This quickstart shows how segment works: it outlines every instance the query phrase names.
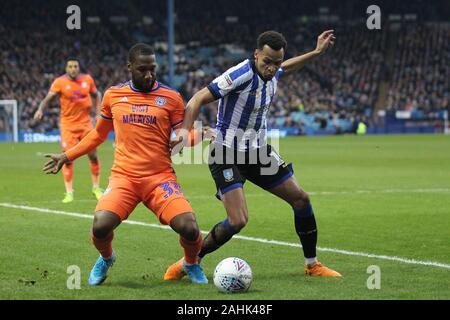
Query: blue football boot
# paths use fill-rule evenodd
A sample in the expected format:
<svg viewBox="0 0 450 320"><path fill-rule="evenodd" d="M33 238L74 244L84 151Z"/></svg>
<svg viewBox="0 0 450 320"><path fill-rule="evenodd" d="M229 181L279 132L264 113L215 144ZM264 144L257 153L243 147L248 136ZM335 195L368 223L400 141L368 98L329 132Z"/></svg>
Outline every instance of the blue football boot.
<svg viewBox="0 0 450 320"><path fill-rule="evenodd" d="M95 286L98 285L102 284L107 277L107 272L113 265L116 260L116 255L114 251L113 251L112 255L109 259L105 259L101 256L98 258L96 262L91 271L88 281L89 285Z"/></svg>
<svg viewBox="0 0 450 320"><path fill-rule="evenodd" d="M183 268L184 272L188 275L192 282L192 283L207 284L208 280L203 272L202 267L198 264L187 265L185 261L183 261Z"/></svg>

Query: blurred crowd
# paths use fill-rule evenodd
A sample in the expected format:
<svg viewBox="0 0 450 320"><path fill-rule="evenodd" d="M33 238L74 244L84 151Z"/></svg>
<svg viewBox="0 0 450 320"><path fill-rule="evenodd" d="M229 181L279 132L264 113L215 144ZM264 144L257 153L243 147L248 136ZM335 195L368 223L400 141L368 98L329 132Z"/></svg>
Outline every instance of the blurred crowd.
<svg viewBox="0 0 450 320"><path fill-rule="evenodd" d="M448 109L449 105L450 81L450 30L449 26L439 25L422 25L412 29L405 28L401 30L397 45L392 78L387 101L387 110L399 110L420 112L424 114L431 114L441 110Z"/></svg>
<svg viewBox="0 0 450 320"><path fill-rule="evenodd" d="M257 35L265 30L274 29L283 33L288 41L287 59L315 48L317 36L324 30L334 28L337 39L336 45L296 74L281 79L278 93L272 104L269 127L293 127L304 133L305 124L301 117L290 117L294 112L316 117L318 121L333 122L343 120L353 123L360 121L369 122L374 116L377 103L385 103L380 107L389 110L420 110L426 113L449 108L450 25L415 23L397 31L391 61L388 56L390 51L389 28L372 31L365 28L365 19L356 19L352 16L361 4L340 7L332 2L323 0L294 7L292 1L283 1L273 10L266 6L274 3L268 0L252 1L239 1L235 0L211 2L199 0L192 0L189 6L178 5L176 12L175 40L177 44L175 59L176 65L174 86L182 93L186 100L225 70L246 58L252 57ZM44 120L36 124L33 115L54 79L63 73L66 57L75 56L80 60L82 71L92 74L99 90L103 92L112 85L128 80L129 76L126 66L127 50L134 42L143 41L155 44L159 66L158 75L162 83L168 81L165 1L148 6L148 1L136 0L127 3L103 0L87 2L82 6L83 14L102 18L100 23L84 22L81 30L68 31L65 25L68 15L63 11L70 3L64 0L60 1L49 0L45 7L29 0L22 0L22 7L11 1L6 1L3 7L8 13L0 23L0 99L17 99L19 104L21 129L40 132L50 131L58 128L59 103L55 100L46 112ZM317 14L317 7L320 3L327 7L330 14L338 12L345 22L311 19L309 15ZM214 126L216 117L216 102L202 108L200 119L206 124ZM384 100L379 101L381 82L387 82L388 91ZM128 16L128 22L114 23L108 19L112 16ZM413 0L410 6L420 8L421 0ZM24 4L29 4L29 10L21 10Z"/></svg>

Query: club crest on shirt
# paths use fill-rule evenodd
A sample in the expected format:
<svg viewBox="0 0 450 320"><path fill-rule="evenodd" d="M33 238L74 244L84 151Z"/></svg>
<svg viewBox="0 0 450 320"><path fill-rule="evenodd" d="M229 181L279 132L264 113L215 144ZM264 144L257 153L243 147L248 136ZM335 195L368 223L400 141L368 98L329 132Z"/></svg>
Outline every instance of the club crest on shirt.
<svg viewBox="0 0 450 320"><path fill-rule="evenodd" d="M223 170L223 175L225 179L226 182L229 182L234 180L233 172L232 168L227 169Z"/></svg>
<svg viewBox="0 0 450 320"><path fill-rule="evenodd" d="M87 88L87 83L86 82L82 82L82 88Z"/></svg>
<svg viewBox="0 0 450 320"><path fill-rule="evenodd" d="M160 107L164 106L166 103L166 99L163 97L158 96L155 101L157 106Z"/></svg>

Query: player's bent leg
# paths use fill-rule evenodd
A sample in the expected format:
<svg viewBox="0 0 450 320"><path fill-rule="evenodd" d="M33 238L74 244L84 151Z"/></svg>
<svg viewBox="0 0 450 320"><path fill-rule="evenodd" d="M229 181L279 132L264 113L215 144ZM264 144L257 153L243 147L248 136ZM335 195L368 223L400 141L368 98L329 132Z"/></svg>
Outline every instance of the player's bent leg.
<svg viewBox="0 0 450 320"><path fill-rule="evenodd" d="M95 148L94 150L90 152L87 154L90 161L97 161L98 159L97 152Z"/></svg>
<svg viewBox="0 0 450 320"><path fill-rule="evenodd" d="M73 201L74 200L73 189L73 163L71 162L67 164L64 164L62 170L64 181L66 192L64 197L62 201L64 203L69 203Z"/></svg>
<svg viewBox="0 0 450 320"><path fill-rule="evenodd" d="M183 238L188 241L195 242L201 233L200 233L194 214L190 212L186 212L188 213L183 213L176 216L170 221L170 225L172 229L176 232Z"/></svg>
<svg viewBox="0 0 450 320"><path fill-rule="evenodd" d="M98 201L103 194L104 190L99 186L100 174L100 162L96 152L96 149L88 154L90 170L92 183L92 192Z"/></svg>
<svg viewBox="0 0 450 320"><path fill-rule="evenodd" d="M197 256L200 250L202 243L202 236L193 213L187 212L178 215L171 219L170 224L171 228L180 235L180 243L184 250L184 258L169 267L164 276L164 280L180 280L186 273L193 283L201 283L205 284L209 282L204 274L202 269L197 260Z"/></svg>
<svg viewBox="0 0 450 320"><path fill-rule="evenodd" d="M244 193L243 188L236 188L222 195L222 200L227 213L229 224L235 233L239 233L241 229L245 227L248 222L248 211L245 197Z"/></svg>
<svg viewBox="0 0 450 320"><path fill-rule="evenodd" d="M100 210L95 213L92 228L92 232L94 237L98 239L103 239L108 237L113 231L121 222L120 216L110 211L106 210Z"/></svg>
<svg viewBox="0 0 450 320"><path fill-rule="evenodd" d="M64 182L66 192L64 197L62 201L64 203L69 203L73 202L74 198L73 181L73 171L74 169L73 162L63 165L62 171ZM73 132L67 128L61 126L61 148L63 152L67 151L69 149L74 146L78 143L77 135Z"/></svg>
<svg viewBox="0 0 450 320"><path fill-rule="evenodd" d="M222 194L222 200L227 213L227 219L224 220L215 225L210 232L204 239L202 248L198 257L202 258L206 255L218 249L232 238L234 234L239 233L242 228L244 228L248 221L248 211L242 186Z"/></svg>
<svg viewBox="0 0 450 320"><path fill-rule="evenodd" d="M317 239L318 235L316 222L313 209L310 200L309 196L299 185L294 176L292 176L280 184L269 190L273 194L288 202L292 206L294 213L295 228L301 242L305 259L305 273L309 275L320 276L342 276L337 272L324 266L317 260L316 253Z"/></svg>
<svg viewBox="0 0 450 320"><path fill-rule="evenodd" d="M94 245L100 254L91 271L88 281L89 285L99 285L103 283L107 276L107 273L109 269L114 263L116 259L116 255L112 247L112 241L114 237L114 230L121 222L120 217L112 212L104 210L95 212L93 225L91 231L91 240Z"/></svg>

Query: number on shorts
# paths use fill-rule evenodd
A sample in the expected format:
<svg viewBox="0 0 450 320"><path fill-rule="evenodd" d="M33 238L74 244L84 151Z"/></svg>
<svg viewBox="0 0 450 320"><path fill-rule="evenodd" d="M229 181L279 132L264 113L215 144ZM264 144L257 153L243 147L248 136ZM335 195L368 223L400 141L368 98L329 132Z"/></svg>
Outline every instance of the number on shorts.
<svg viewBox="0 0 450 320"><path fill-rule="evenodd" d="M163 183L159 186L162 187L164 192L166 192L166 194L164 196L165 200L166 199L173 194L173 189L170 187L170 183L169 182Z"/></svg>
<svg viewBox="0 0 450 320"><path fill-rule="evenodd" d="M165 200L166 199L174 193L174 189L175 189L175 193L176 195L180 195L182 194L179 184L175 182L165 182L167 183L162 183L160 186L166 194L164 196ZM172 184L172 188L171 186Z"/></svg>
<svg viewBox="0 0 450 320"><path fill-rule="evenodd" d="M179 184L175 182L171 182L172 185L175 190L175 194L177 195L181 195L182 193L180 189L180 188Z"/></svg>

